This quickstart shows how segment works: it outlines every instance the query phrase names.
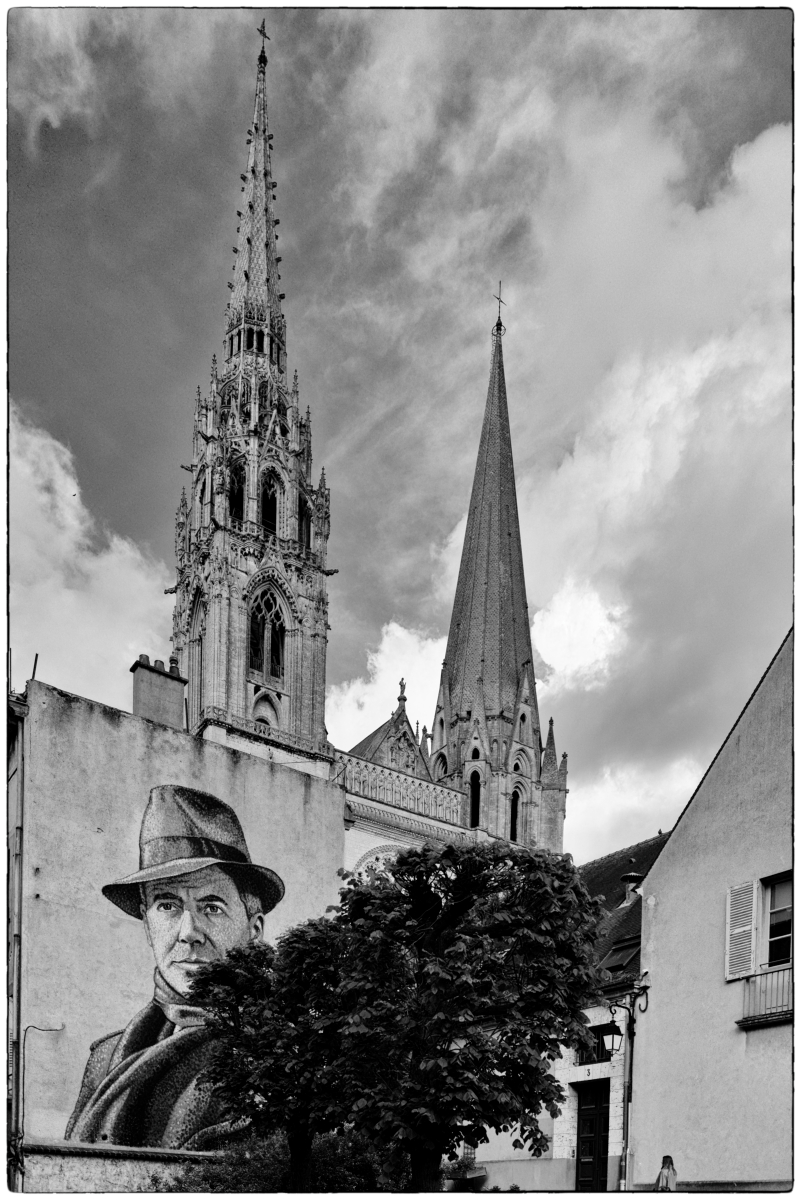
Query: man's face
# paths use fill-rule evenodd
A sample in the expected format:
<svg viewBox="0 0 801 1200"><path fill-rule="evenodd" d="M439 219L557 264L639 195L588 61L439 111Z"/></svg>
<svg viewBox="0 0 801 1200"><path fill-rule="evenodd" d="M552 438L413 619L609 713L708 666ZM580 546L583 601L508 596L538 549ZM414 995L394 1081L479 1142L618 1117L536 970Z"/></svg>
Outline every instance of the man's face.
<svg viewBox="0 0 801 1200"><path fill-rule="evenodd" d="M146 903L141 908L146 936L162 975L177 992L184 995L201 964L222 959L229 950L261 938L263 930L263 917L260 913L249 919L235 883L218 867L214 866L183 876L145 884Z"/></svg>

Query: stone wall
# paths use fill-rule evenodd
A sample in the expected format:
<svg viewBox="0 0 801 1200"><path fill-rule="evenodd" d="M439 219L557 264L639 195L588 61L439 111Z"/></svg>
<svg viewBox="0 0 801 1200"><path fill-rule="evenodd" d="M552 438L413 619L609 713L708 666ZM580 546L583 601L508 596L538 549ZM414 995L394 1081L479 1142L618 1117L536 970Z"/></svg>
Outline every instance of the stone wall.
<svg viewBox="0 0 801 1200"><path fill-rule="evenodd" d="M130 1192L160 1192L188 1165L217 1158L214 1153L139 1150L127 1147L107 1147L83 1146L73 1143L25 1144L22 1191L31 1193Z"/></svg>

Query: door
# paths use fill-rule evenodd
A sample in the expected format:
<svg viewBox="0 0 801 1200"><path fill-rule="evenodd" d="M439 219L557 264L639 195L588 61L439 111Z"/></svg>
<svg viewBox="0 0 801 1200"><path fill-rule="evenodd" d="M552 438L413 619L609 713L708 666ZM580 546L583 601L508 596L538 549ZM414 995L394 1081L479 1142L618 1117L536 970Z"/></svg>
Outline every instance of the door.
<svg viewBox="0 0 801 1200"><path fill-rule="evenodd" d="M607 1079L575 1085L578 1092L578 1118L576 1191L605 1192L607 1188L607 1173L610 1083Z"/></svg>

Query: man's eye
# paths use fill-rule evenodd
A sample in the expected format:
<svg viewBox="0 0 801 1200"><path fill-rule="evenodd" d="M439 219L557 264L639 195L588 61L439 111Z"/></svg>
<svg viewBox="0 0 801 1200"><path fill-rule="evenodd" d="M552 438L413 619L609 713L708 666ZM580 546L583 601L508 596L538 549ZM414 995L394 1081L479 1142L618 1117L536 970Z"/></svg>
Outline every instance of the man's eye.
<svg viewBox="0 0 801 1200"><path fill-rule="evenodd" d="M173 901L160 901L155 905L158 912L169 912L174 910L176 906Z"/></svg>
<svg viewBox="0 0 801 1200"><path fill-rule="evenodd" d="M223 908L219 905L215 903L207 903L204 907L204 912L213 915L221 914L223 912Z"/></svg>

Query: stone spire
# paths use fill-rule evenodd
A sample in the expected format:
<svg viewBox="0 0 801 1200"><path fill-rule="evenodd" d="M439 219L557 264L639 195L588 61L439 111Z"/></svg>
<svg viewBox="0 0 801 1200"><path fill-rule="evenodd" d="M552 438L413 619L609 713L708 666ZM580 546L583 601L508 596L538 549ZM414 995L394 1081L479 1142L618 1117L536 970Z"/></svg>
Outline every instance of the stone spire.
<svg viewBox="0 0 801 1200"><path fill-rule="evenodd" d="M451 705L454 715L464 715L473 708L477 678L481 677L486 713L513 713L525 664L533 662L523 566L502 349L503 327L499 319L494 328L489 387L469 510L468 519L446 653Z"/></svg>
<svg viewBox="0 0 801 1200"><path fill-rule="evenodd" d="M556 768L553 732L544 764L527 604L504 371L499 291L499 316L493 330L490 378L451 623L431 737L430 768L435 781L468 792L470 822L492 836L509 838L561 852L568 767ZM547 764L548 784L540 774Z"/></svg>
<svg viewBox="0 0 801 1200"><path fill-rule="evenodd" d="M266 87L267 58L263 49L258 60L256 94L252 126L247 131L249 148L246 172L241 176L243 199L239 212L238 238L230 309L244 311L247 303L257 306L273 316L273 325L281 316L281 300L284 296L279 290L278 258L276 247L274 200L275 181L272 176L271 147L272 136L269 132Z"/></svg>

